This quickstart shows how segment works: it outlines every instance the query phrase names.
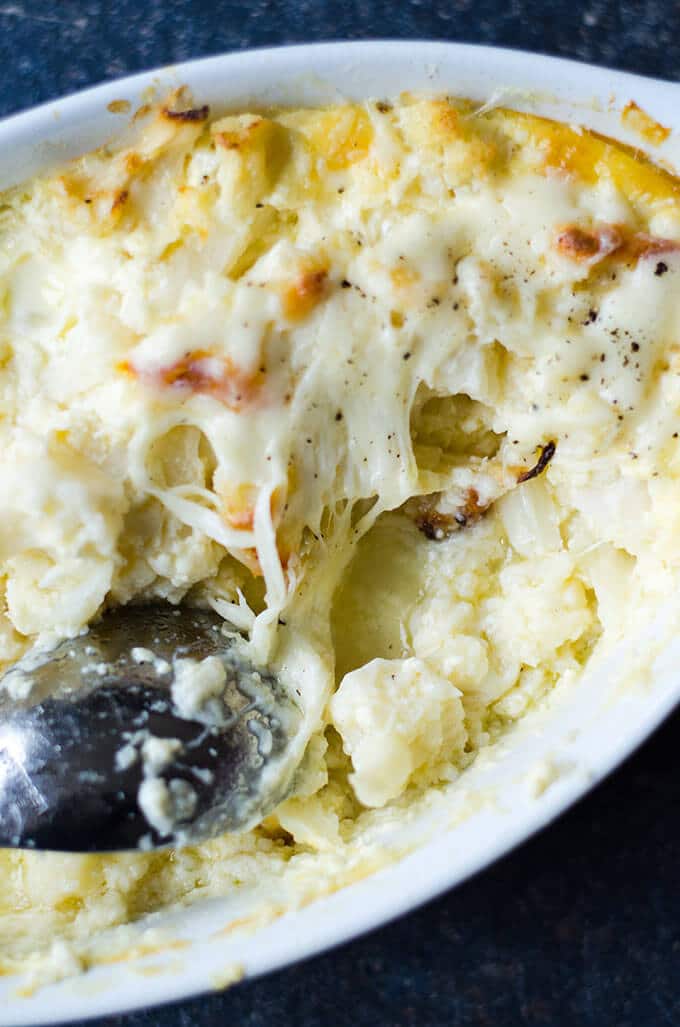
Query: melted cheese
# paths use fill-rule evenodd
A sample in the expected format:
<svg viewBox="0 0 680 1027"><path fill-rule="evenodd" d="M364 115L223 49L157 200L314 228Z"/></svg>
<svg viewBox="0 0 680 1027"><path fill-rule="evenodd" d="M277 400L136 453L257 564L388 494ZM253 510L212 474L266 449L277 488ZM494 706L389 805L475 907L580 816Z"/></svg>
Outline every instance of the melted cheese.
<svg viewBox="0 0 680 1027"><path fill-rule="evenodd" d="M128 140L5 194L0 216L0 658L6 668L33 644L78 632L106 606L155 596L210 605L248 635L251 652L297 688L305 714L296 793L255 831L179 852L96 858L7 853L1 855L5 962L41 952L44 937L67 938L78 966L95 933L182 898L269 886L279 908L341 884L377 858L369 846L372 827L449 788L477 751L556 686L577 677L593 653L643 621L677 588L680 553L680 183L614 141L506 109L477 114L464 101L404 99L397 103L231 115L213 123L181 93L136 122ZM154 776L146 799L161 820L170 799Z"/></svg>

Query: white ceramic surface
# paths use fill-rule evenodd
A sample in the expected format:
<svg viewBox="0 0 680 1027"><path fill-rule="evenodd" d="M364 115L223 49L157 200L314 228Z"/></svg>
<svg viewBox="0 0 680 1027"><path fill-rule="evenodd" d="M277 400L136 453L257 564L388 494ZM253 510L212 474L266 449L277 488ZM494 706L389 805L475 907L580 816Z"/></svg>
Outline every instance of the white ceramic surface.
<svg viewBox="0 0 680 1027"><path fill-rule="evenodd" d="M456 884L513 847L562 812L623 759L660 723L680 698L680 640L658 654L652 674L620 684L621 671L630 665L633 654L654 643L654 632L585 677L574 689L566 690L544 713L524 722L464 775L446 828L411 855L371 877L243 938L214 935L233 916L233 905L224 900L197 905L179 915L159 914L152 921L191 943L178 952L96 969L83 977L44 988L28 999L16 997L17 981L0 981L0 1024L53 1023L118 1012L211 990L235 961L252 977L333 946L408 910ZM162 92L178 84L189 84L199 102L208 102L217 110L267 104L304 104L396 95L402 90L454 93L487 102L501 94L508 105L584 124L640 146L640 140L623 130L619 113L631 98L675 132L657 153L680 168L680 86L561 60L491 48L452 44L372 42L305 46L231 54L126 78L0 122L0 186L6 185L113 137L127 118L107 111L108 102L124 98L137 106L150 84ZM556 772L556 779L537 796L531 771L543 757ZM144 974L149 963L165 972Z"/></svg>

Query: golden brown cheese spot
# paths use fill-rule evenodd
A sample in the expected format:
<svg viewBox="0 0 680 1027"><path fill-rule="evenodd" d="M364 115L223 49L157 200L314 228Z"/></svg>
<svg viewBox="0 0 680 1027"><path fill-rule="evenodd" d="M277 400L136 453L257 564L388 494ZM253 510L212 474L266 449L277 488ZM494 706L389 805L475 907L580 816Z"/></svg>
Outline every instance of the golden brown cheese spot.
<svg viewBox="0 0 680 1027"><path fill-rule="evenodd" d="M240 484L222 493L223 499L223 511L225 520L235 529L248 530L252 529L254 522L254 514L257 495L256 486L249 484Z"/></svg>
<svg viewBox="0 0 680 1027"><path fill-rule="evenodd" d="M448 102L444 100L436 100L432 102L432 113L434 126L444 135L451 134L457 136L461 135L461 122L459 112Z"/></svg>
<svg viewBox="0 0 680 1027"><path fill-rule="evenodd" d="M279 524L283 515L286 506L287 494L287 487L279 485L273 491L270 498L270 510L272 521L275 525Z"/></svg>
<svg viewBox="0 0 680 1027"><path fill-rule="evenodd" d="M306 133L312 146L324 159L327 168L332 171L343 170L366 158L371 148L373 137L373 130L369 117L363 108L347 106L320 112L315 118L311 119Z"/></svg>
<svg viewBox="0 0 680 1027"><path fill-rule="evenodd" d="M82 181L78 175L69 173L58 175L54 182L57 189L65 198L72 199L82 202L89 199L91 203L91 197L87 195Z"/></svg>
<svg viewBox="0 0 680 1027"><path fill-rule="evenodd" d="M648 142L656 146L660 145L671 135L671 129L659 123L633 101L630 101L624 108L621 115L621 120L625 126L634 131Z"/></svg>
<svg viewBox="0 0 680 1027"><path fill-rule="evenodd" d="M123 165L126 173L131 177L140 173L147 162L145 160L137 151L127 151L123 157Z"/></svg>
<svg viewBox="0 0 680 1027"><path fill-rule="evenodd" d="M258 137L266 129L265 120L257 115L250 118L226 118L212 126L213 137L217 145L227 150L241 150L258 144Z"/></svg>
<svg viewBox="0 0 680 1027"><path fill-rule="evenodd" d="M556 246L559 253L573 260L581 262L594 262L601 259L620 248L623 240L620 232L613 226L602 226L591 229L586 229L576 225L563 227L557 235Z"/></svg>
<svg viewBox="0 0 680 1027"><path fill-rule="evenodd" d="M489 504L481 504L476 488L469 488L460 504L452 511L444 511L439 506L442 496L439 492L417 497L407 502L404 509L420 531L430 540L441 541L480 519L488 508Z"/></svg>
<svg viewBox="0 0 680 1027"><path fill-rule="evenodd" d="M623 248L626 258L635 260L653 257L658 255L669 254L680 250L680 242L666 238L652 236L642 232L636 233L627 240Z"/></svg>
<svg viewBox="0 0 680 1027"><path fill-rule="evenodd" d="M133 116L133 121L141 120L147 117L153 110L153 106L149 103L144 103L136 110Z"/></svg>
<svg viewBox="0 0 680 1027"><path fill-rule="evenodd" d="M297 551L300 545L300 525L293 520L285 518L288 510L288 497L299 491L299 472L295 464L291 463L287 468L287 482L277 486L272 493L270 508L272 520L277 532L277 550L285 571L290 555Z"/></svg>
<svg viewBox="0 0 680 1027"><path fill-rule="evenodd" d="M281 302L284 315L291 320L300 320L309 315L322 299L326 290L328 270L322 267L309 267L301 270L293 282L284 286L281 292Z"/></svg>
<svg viewBox="0 0 680 1027"><path fill-rule="evenodd" d="M195 106L188 90L180 89L171 94L161 106L148 105L138 110L132 121L146 120L143 129L137 134L134 148L147 161L152 161L164 154L177 158L201 135L210 113L208 105Z"/></svg>
<svg viewBox="0 0 680 1027"><path fill-rule="evenodd" d="M416 102L403 109L400 116L401 128L407 144L414 149L435 155L435 159L450 186L469 181L472 176L483 176L495 166L499 158L499 146L493 136L493 126L484 120L471 118L472 108L460 112L447 98Z"/></svg>
<svg viewBox="0 0 680 1027"><path fill-rule="evenodd" d="M213 143L241 187L253 191L249 199L256 199L275 185L290 157L291 147L289 136L285 127L276 121L259 115L245 114L224 117L213 123L210 128Z"/></svg>
<svg viewBox="0 0 680 1027"><path fill-rule="evenodd" d="M205 104L197 107L191 105L189 92L185 87L181 87L169 95L167 102L160 107L160 117L172 122L191 123L201 123L208 119L210 112L209 105Z"/></svg>
<svg viewBox="0 0 680 1027"><path fill-rule="evenodd" d="M579 136L575 133L571 135L561 131L549 136L542 147L544 154L544 164L546 171L557 170L577 177L582 181L588 184L593 184L597 179L597 172L596 165L585 155Z"/></svg>
<svg viewBox="0 0 680 1027"><path fill-rule="evenodd" d="M164 247L158 258L159 262L165 262L171 259L173 255L181 250L183 245L182 239L175 239Z"/></svg>
<svg viewBox="0 0 680 1027"><path fill-rule="evenodd" d="M129 112L131 105L128 100L113 100L107 106L107 110L112 113L117 114L124 114Z"/></svg>
<svg viewBox="0 0 680 1027"><path fill-rule="evenodd" d="M528 160L530 166L547 174L559 173L572 176L587 184L592 184L604 177L645 212L649 213L657 202L680 199L680 181L677 176L657 165L638 150L590 130L582 128L576 129L553 120L506 109L499 109L484 115L483 120L493 123L516 146L516 160L521 164ZM538 162L531 159L532 147L539 154Z"/></svg>
<svg viewBox="0 0 680 1027"><path fill-rule="evenodd" d="M258 487L251 483L242 483L219 491L223 500L223 513L226 520L233 528L247 530L251 530L254 524L255 509L258 493ZM272 522L275 526L279 524L284 508L286 497L285 489L278 487L273 490L270 499L270 511Z"/></svg>
<svg viewBox="0 0 680 1027"><path fill-rule="evenodd" d="M251 374L239 368L226 356L216 356L204 350L196 350L188 353L181 359L168 366L150 371L137 369L133 363L127 361L119 365L119 370L131 374L147 384L158 388L175 390L180 393L211 395L232 410L239 411L256 406L261 403L266 374L262 368Z"/></svg>
<svg viewBox="0 0 680 1027"><path fill-rule="evenodd" d="M113 197L111 208L111 213L117 212L123 208L129 197L129 191L126 189L115 190Z"/></svg>
<svg viewBox="0 0 680 1027"><path fill-rule="evenodd" d="M578 262L595 264L607 258L613 258L622 263L636 263L641 259L674 252L680 250L680 243L670 239L652 236L642 232L635 232L626 226L604 224L586 228L576 225L566 226L558 231L555 245L560 254Z"/></svg>
<svg viewBox="0 0 680 1027"><path fill-rule="evenodd" d="M399 290L409 289L420 281L420 276L414 269L404 263L396 266L390 272L390 278L395 288Z"/></svg>
<svg viewBox="0 0 680 1027"><path fill-rule="evenodd" d="M86 212L91 227L98 226L101 231L110 231L120 220L129 198L129 191L126 187L115 186L111 188L97 188L96 183L75 171L58 176L54 182L61 200L65 202L74 217L79 218Z"/></svg>
<svg viewBox="0 0 680 1027"><path fill-rule="evenodd" d="M209 116L209 105L203 105L202 107L185 110L177 111L166 108L162 108L162 116L171 121L192 122L201 122L206 120Z"/></svg>

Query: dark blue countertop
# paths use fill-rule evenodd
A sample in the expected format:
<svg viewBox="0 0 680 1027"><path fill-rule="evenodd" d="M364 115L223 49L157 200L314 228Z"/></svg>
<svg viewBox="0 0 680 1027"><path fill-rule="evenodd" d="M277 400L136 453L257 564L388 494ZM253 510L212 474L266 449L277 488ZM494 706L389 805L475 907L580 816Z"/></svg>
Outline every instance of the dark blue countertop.
<svg viewBox="0 0 680 1027"><path fill-rule="evenodd" d="M552 827L464 886L406 917L340 949L274 975L187 1003L98 1022L103 1027L180 1027L221 1024L257 1027L291 1024L301 1027L505 1025L640 1027L680 1023L680 775L676 766L680 743L680 714L676 714L624 767ZM214 0L3 0L0 4L0 115L99 81L152 66L244 47L319 40L387 37L448 39L512 46L583 59L638 72L680 80L680 1L676 0L634 2L559 0L346 0L252 0L241 3Z"/></svg>

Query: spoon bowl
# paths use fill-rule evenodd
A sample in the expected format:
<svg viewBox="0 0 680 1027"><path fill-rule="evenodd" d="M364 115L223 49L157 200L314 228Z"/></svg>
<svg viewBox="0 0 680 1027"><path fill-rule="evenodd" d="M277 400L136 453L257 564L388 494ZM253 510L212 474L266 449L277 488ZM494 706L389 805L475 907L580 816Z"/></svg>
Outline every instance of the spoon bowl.
<svg viewBox="0 0 680 1027"><path fill-rule="evenodd" d="M63 642L50 652L31 652L0 680L0 845L77 852L109 851L194 844L228 831L245 830L263 818L284 797L290 785L288 743L300 725L301 713L275 675L254 667L245 654L245 644L234 628L212 611L157 605L123 607L108 613L84 635Z"/></svg>

